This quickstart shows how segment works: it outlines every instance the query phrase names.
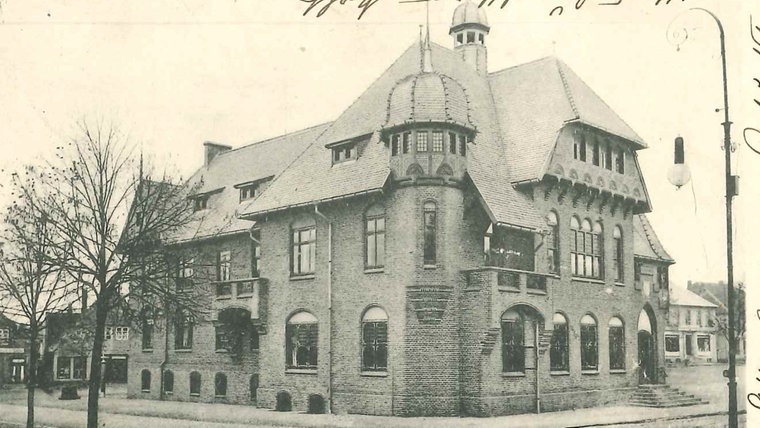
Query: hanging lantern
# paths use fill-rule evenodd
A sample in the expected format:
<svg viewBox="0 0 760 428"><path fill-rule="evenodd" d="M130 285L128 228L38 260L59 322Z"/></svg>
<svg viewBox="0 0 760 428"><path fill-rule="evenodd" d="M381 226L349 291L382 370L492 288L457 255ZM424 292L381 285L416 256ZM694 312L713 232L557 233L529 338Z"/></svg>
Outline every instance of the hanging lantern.
<svg viewBox="0 0 760 428"><path fill-rule="evenodd" d="M675 139L674 150L674 165L668 170L668 180L678 188L688 183L691 177L689 168L685 163L684 140L680 136Z"/></svg>

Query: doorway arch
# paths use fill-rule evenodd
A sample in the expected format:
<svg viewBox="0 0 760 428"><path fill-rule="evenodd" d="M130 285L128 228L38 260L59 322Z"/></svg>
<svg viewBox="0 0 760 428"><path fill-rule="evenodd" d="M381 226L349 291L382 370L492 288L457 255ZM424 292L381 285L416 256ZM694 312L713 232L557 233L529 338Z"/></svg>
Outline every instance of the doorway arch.
<svg viewBox="0 0 760 428"><path fill-rule="evenodd" d="M657 383L657 366L658 362L657 353L657 329L656 318L653 310L649 304L646 304L640 312L638 318L637 337L639 380L639 384L653 384Z"/></svg>

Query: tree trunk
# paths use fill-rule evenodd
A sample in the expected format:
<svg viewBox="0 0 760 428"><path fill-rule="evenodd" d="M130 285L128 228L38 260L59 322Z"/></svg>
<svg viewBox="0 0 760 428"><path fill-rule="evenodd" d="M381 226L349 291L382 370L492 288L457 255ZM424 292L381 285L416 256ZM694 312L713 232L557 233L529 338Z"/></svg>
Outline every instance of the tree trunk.
<svg viewBox="0 0 760 428"><path fill-rule="evenodd" d="M96 321L91 360L90 367L90 380L88 390L88 401L87 428L98 428L98 410L100 383L102 378L101 367L101 363L104 341L105 326L107 319L107 305L109 301L107 293L103 292L96 303Z"/></svg>
<svg viewBox="0 0 760 428"><path fill-rule="evenodd" d="M30 325L30 342L28 355L29 359L28 370L26 379L27 385L27 420L26 424L27 428L33 428L35 423L34 403L35 399L35 391L37 384L37 368L38 352L37 347L38 327L35 325Z"/></svg>

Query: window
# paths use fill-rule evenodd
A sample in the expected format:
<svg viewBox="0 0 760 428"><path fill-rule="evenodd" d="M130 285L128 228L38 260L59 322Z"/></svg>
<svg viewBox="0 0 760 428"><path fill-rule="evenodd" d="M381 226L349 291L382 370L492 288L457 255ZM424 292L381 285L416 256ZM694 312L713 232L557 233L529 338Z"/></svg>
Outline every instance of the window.
<svg viewBox="0 0 760 428"><path fill-rule="evenodd" d="M411 132L407 132L403 134L403 153L406 154L410 153L411 149Z"/></svg>
<svg viewBox="0 0 760 428"><path fill-rule="evenodd" d="M152 343L154 328L154 322L151 318L143 321L142 326L142 339L141 341L143 350L152 350Z"/></svg>
<svg viewBox="0 0 760 428"><path fill-rule="evenodd" d="M174 380L174 376L172 371L168 370L164 372L164 392L167 394L173 394Z"/></svg>
<svg viewBox="0 0 760 428"><path fill-rule="evenodd" d="M200 373L194 371L190 373L190 396L199 396L201 389L201 377Z"/></svg>
<svg viewBox="0 0 760 428"><path fill-rule="evenodd" d="M57 357L57 379L71 379L71 357Z"/></svg>
<svg viewBox="0 0 760 428"><path fill-rule="evenodd" d="M177 276L177 283L178 291L182 291L190 289L191 284L191 278L193 277L194 273L193 267L194 263L194 258L181 258L178 265Z"/></svg>
<svg viewBox="0 0 760 428"><path fill-rule="evenodd" d="M216 373L215 378L215 397L225 397L227 394L227 378L225 374L221 373Z"/></svg>
<svg viewBox="0 0 760 428"><path fill-rule="evenodd" d="M443 142L444 138L443 135L444 135L442 131L433 131L432 134L432 151L435 152L443 152Z"/></svg>
<svg viewBox="0 0 760 428"><path fill-rule="evenodd" d="M317 365L318 349L318 325L316 317L310 313L302 311L291 316L287 322L286 329L286 367L294 369L316 369Z"/></svg>
<svg viewBox="0 0 760 428"><path fill-rule="evenodd" d="M685 318L685 325L691 325L691 311L687 309L684 310Z"/></svg>
<svg viewBox="0 0 760 428"><path fill-rule="evenodd" d="M425 203L423 207L424 229L423 258L424 265L436 265L436 204L431 201Z"/></svg>
<svg viewBox="0 0 760 428"><path fill-rule="evenodd" d="M378 307L371 307L365 313L362 319L362 371L387 371L387 366L388 336L387 338L388 320L387 313L382 309Z"/></svg>
<svg viewBox="0 0 760 428"><path fill-rule="evenodd" d="M624 281L624 252L623 243L622 230L620 226L616 226L613 231L614 250L613 253L613 264L615 271L614 275L616 282L623 283Z"/></svg>
<svg viewBox="0 0 760 428"><path fill-rule="evenodd" d="M119 341L123 341L128 340L129 334L129 327L116 327L115 330L115 340Z"/></svg>
<svg viewBox="0 0 760 428"><path fill-rule="evenodd" d="M586 160L586 144L585 137L580 131L576 130L574 137L574 159L579 160L585 162Z"/></svg>
<svg viewBox="0 0 760 428"><path fill-rule="evenodd" d="M698 335L697 338L697 344L698 352L703 353L709 353L711 350L710 336L708 335Z"/></svg>
<svg viewBox="0 0 760 428"><path fill-rule="evenodd" d="M616 153L615 164L617 173L624 174L625 154L624 150L622 149L618 149Z"/></svg>
<svg viewBox="0 0 760 428"><path fill-rule="evenodd" d="M105 332L105 340L111 340L113 336L113 327L106 327Z"/></svg>
<svg viewBox="0 0 760 428"><path fill-rule="evenodd" d="M453 133L449 133L449 153L454 154L458 153L457 152L457 134Z"/></svg>
<svg viewBox="0 0 760 428"><path fill-rule="evenodd" d="M611 147L608 142L604 147L604 167L608 170L612 170L612 147Z"/></svg>
<svg viewBox="0 0 760 428"><path fill-rule="evenodd" d="M217 258L217 281L229 281L231 278L231 255L230 251L223 251L218 253Z"/></svg>
<svg viewBox="0 0 760 428"><path fill-rule="evenodd" d="M680 344L678 335L669 335L665 334L665 352L673 352L675 353L680 352Z"/></svg>
<svg viewBox="0 0 760 428"><path fill-rule="evenodd" d="M250 401L256 402L257 398L257 391L259 384L259 375L257 374L253 374L255 375L251 375L249 382L250 397Z"/></svg>
<svg viewBox="0 0 760 428"><path fill-rule="evenodd" d="M391 155L396 157L399 153L400 145L400 137L397 133L391 137Z"/></svg>
<svg viewBox="0 0 760 428"><path fill-rule="evenodd" d="M291 275L298 275L313 274L315 270L316 250L316 226L309 226L302 228L293 230L292 237L292 250Z"/></svg>
<svg viewBox="0 0 760 428"><path fill-rule="evenodd" d="M459 147L460 155L462 156L466 156L466 143L467 145L466 136L464 135L459 135Z"/></svg>
<svg viewBox="0 0 760 428"><path fill-rule="evenodd" d="M572 274L579 277L598 278L602 278L602 226L598 222L594 224L593 229L589 220L584 220L580 225L577 217L571 218L571 225L573 240L571 243L571 264Z"/></svg>
<svg viewBox="0 0 760 428"><path fill-rule="evenodd" d="M194 212L196 212L207 208L209 196L199 196L195 198L194 199L193 208Z"/></svg>
<svg viewBox="0 0 760 428"><path fill-rule="evenodd" d="M4 344L8 344L10 341L10 330L6 328L2 328L4 329L0 329L0 343Z"/></svg>
<svg viewBox="0 0 760 428"><path fill-rule="evenodd" d="M230 349L229 336L227 330L221 326L217 326L215 329L215 351L229 351Z"/></svg>
<svg viewBox="0 0 760 428"><path fill-rule="evenodd" d="M559 235L559 225L557 213L551 210L547 216L547 223L550 228L550 231L547 237L547 244L549 268L549 273L558 274L560 273Z"/></svg>
<svg viewBox="0 0 760 428"><path fill-rule="evenodd" d="M151 373L148 369L143 369L141 373L141 391L144 392L150 392L151 384Z"/></svg>
<svg viewBox="0 0 760 428"><path fill-rule="evenodd" d="M240 187L240 201L242 201L254 198L259 195L258 188L259 188L258 184L251 184Z"/></svg>
<svg viewBox="0 0 760 428"><path fill-rule="evenodd" d="M260 276L260 272L261 248L260 241L261 243L261 233L260 229L256 229L251 232L252 237L251 250L251 277L256 278Z"/></svg>
<svg viewBox="0 0 760 428"><path fill-rule="evenodd" d="M610 370L621 370L625 369L625 341L624 328L622 320L616 316L610 319L608 327L609 343L609 365Z"/></svg>
<svg viewBox="0 0 760 428"><path fill-rule="evenodd" d="M696 322L697 326L702 327L703 325L703 312L700 310L696 310Z"/></svg>
<svg viewBox="0 0 760 428"><path fill-rule="evenodd" d="M175 349L191 349L193 340L193 320L191 316L183 313L179 313L175 323Z"/></svg>
<svg viewBox="0 0 760 428"><path fill-rule="evenodd" d="M475 41L475 32L467 32L467 43L474 43Z"/></svg>
<svg viewBox="0 0 760 428"><path fill-rule="evenodd" d="M657 282L659 285L659 287L665 288L665 289L669 287L669 272L667 266L659 266L657 269Z"/></svg>
<svg viewBox="0 0 760 428"><path fill-rule="evenodd" d="M346 161L356 159L358 154L356 143L350 144L342 144L336 147L332 147L333 155L333 164Z"/></svg>
<svg viewBox="0 0 760 428"><path fill-rule="evenodd" d="M259 348L259 334L257 328L254 326L252 326L249 331L249 349L253 351L254 350L258 350Z"/></svg>
<svg viewBox="0 0 760 428"><path fill-rule="evenodd" d="M554 326L551 339L550 348L550 371L569 371L569 344L568 323L565 316L559 313L555 313L553 317L553 322Z"/></svg>
<svg viewBox="0 0 760 428"><path fill-rule="evenodd" d="M598 348L597 325L596 321L591 315L585 315L581 320L580 344L581 346L581 366L582 370L598 370Z"/></svg>
<svg viewBox="0 0 760 428"><path fill-rule="evenodd" d="M478 39L480 44L484 44L484 37L483 33L478 33Z"/></svg>
<svg viewBox="0 0 760 428"><path fill-rule="evenodd" d="M365 249L366 253L365 264L365 268L380 268L384 266L385 240L385 225L384 208L379 206L373 206L368 210L366 215L365 244Z"/></svg>
<svg viewBox="0 0 760 428"><path fill-rule="evenodd" d="M428 138L427 131L417 131L416 134L417 141L416 150L417 153L427 152L428 150Z"/></svg>
<svg viewBox="0 0 760 428"><path fill-rule="evenodd" d="M691 309L690 312L690 318L689 325L694 325L698 324L699 321L698 320L699 316L698 311L697 309Z"/></svg>
<svg viewBox="0 0 760 428"><path fill-rule="evenodd" d="M592 161L593 165L598 166L600 165L600 144L596 139L593 143L592 148L593 146L592 153Z"/></svg>
<svg viewBox="0 0 760 428"><path fill-rule="evenodd" d="M462 45L464 40L463 33L458 33L457 36L456 41L457 39L457 45Z"/></svg>
<svg viewBox="0 0 760 428"><path fill-rule="evenodd" d="M642 266L641 262L635 262L634 265L634 280L638 282L639 281L641 280L641 272Z"/></svg>
<svg viewBox="0 0 760 428"><path fill-rule="evenodd" d="M524 321L521 315L515 310L508 310L501 316L502 344L502 354L503 372L522 373L525 371L524 327Z"/></svg>

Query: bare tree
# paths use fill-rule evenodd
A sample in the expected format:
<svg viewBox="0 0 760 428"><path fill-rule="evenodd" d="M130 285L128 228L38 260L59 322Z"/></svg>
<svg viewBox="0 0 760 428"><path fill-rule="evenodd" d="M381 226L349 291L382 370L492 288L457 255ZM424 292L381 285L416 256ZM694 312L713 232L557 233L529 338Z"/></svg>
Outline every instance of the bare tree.
<svg viewBox="0 0 760 428"><path fill-rule="evenodd" d="M122 313L138 317L161 310L171 301L171 306L194 314L204 309L203 300L196 297L199 290L186 290L175 287L173 279L177 269L177 260L168 246L178 236L191 235L204 221L194 213L189 199L193 186L176 182L164 170L156 180L153 171L143 165L142 156L129 146L125 138L115 127L101 124L91 128L86 122L80 122L80 133L58 154L58 163L51 165L52 173L43 183L46 187L55 189L55 197L36 200L35 209L58 220L48 226L47 233L55 236L56 252L66 256L49 262L58 264L69 276L85 278L84 284L94 296L94 327L88 401L88 428L98 427L99 387L102 379L101 362L106 324L110 313L117 307Z"/></svg>
<svg viewBox="0 0 760 428"><path fill-rule="evenodd" d="M74 282L61 267L61 243L56 241L56 236L49 234L51 223L56 220L45 212L39 211L37 201L56 197L39 186L47 172L28 165L21 174L14 173L12 179L14 201L5 211L0 241L4 242L0 252L0 307L6 313L24 320L29 326L29 343L27 373L27 427L34 427L34 401L38 378L39 345L41 333L45 327L47 314L61 309L76 299Z"/></svg>

